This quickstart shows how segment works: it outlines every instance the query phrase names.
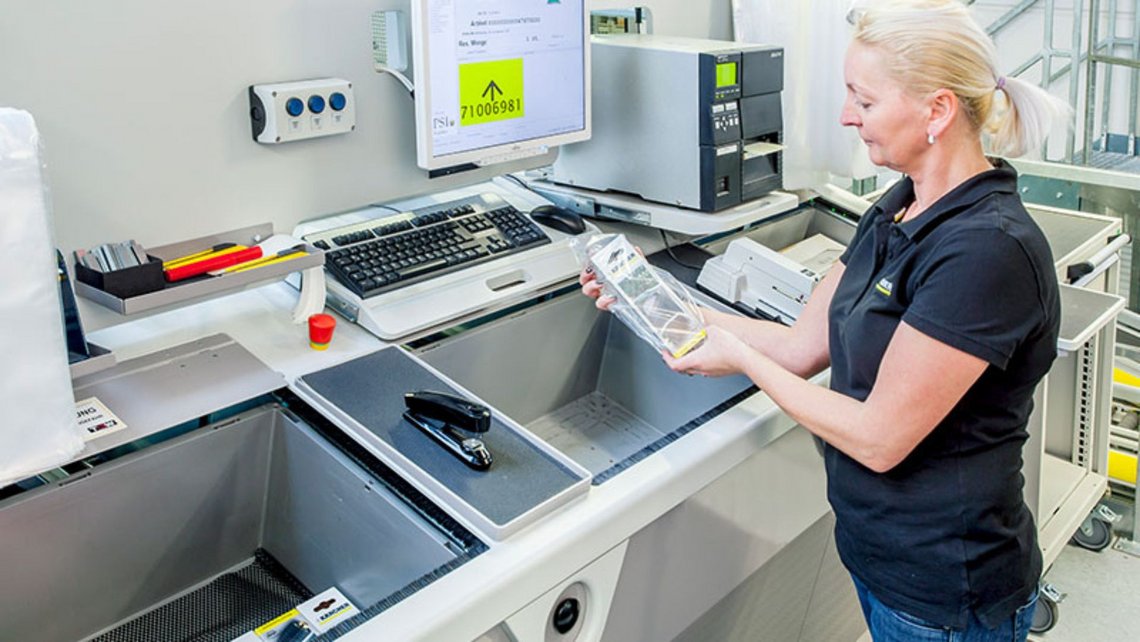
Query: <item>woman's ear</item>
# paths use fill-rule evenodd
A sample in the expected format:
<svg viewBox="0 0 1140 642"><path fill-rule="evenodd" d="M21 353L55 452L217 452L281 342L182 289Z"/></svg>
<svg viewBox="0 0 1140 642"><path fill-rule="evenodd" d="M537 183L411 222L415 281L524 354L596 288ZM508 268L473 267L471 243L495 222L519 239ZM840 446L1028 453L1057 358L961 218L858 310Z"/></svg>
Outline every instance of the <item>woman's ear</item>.
<svg viewBox="0 0 1140 642"><path fill-rule="evenodd" d="M943 88L935 91L928 97L928 104L930 112L927 134L939 139L950 127L957 116L960 109L960 104L957 94L947 89Z"/></svg>

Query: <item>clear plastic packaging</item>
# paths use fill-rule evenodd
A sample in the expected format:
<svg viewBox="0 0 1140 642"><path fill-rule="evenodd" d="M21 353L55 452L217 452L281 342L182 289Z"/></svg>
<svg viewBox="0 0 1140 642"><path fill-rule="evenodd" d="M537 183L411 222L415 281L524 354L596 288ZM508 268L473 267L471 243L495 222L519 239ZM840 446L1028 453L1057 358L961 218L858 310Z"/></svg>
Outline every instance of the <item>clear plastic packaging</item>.
<svg viewBox="0 0 1140 642"><path fill-rule="evenodd" d="M571 242L580 264L591 266L606 295L617 299L609 310L644 340L659 350L664 350L677 359L701 344L707 335L703 319L697 306L685 288L668 273L655 268L620 234L580 235Z"/></svg>
<svg viewBox="0 0 1140 642"><path fill-rule="evenodd" d="M77 422L75 402L71 384L60 299L59 280L37 130L29 113L0 107L0 203L4 203L4 212L0 219L0 272L4 290L0 302L0 353L5 359L0 378L0 403L5 409L5 419L0 424L0 487L62 464L82 450L84 443Z"/></svg>

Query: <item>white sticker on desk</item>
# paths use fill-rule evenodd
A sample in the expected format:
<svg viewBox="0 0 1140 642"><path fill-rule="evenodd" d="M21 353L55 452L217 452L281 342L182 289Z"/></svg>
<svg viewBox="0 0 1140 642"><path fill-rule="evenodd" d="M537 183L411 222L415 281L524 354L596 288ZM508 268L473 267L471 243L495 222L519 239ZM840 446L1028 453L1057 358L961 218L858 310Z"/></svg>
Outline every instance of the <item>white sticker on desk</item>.
<svg viewBox="0 0 1140 642"><path fill-rule="evenodd" d="M101 402L97 398L93 397L76 403L76 409L78 423L84 434L84 439L89 441L126 428L125 424Z"/></svg>
<svg viewBox="0 0 1140 642"><path fill-rule="evenodd" d="M323 633L360 611L336 588L330 588L298 606L297 609L302 615L318 633Z"/></svg>

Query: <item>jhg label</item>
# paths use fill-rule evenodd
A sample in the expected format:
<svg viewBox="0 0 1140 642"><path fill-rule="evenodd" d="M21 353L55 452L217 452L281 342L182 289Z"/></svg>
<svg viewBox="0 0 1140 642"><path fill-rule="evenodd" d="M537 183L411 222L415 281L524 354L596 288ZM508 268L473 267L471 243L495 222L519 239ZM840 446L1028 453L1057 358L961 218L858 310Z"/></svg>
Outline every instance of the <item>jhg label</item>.
<svg viewBox="0 0 1140 642"><path fill-rule="evenodd" d="M466 126L523 117L524 113L523 98L523 60L519 58L502 60L460 64L459 72L460 126Z"/></svg>

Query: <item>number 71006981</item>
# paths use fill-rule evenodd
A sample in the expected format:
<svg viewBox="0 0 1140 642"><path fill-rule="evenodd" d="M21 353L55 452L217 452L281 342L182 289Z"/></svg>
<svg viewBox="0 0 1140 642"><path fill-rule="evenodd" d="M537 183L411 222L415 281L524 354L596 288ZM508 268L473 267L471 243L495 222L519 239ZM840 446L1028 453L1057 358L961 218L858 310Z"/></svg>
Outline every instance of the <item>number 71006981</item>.
<svg viewBox="0 0 1140 642"><path fill-rule="evenodd" d="M477 103L473 105L461 104L461 120L465 120L471 118L483 118L490 116L511 117L517 113L522 113L522 99L511 98L513 99L507 99Z"/></svg>

